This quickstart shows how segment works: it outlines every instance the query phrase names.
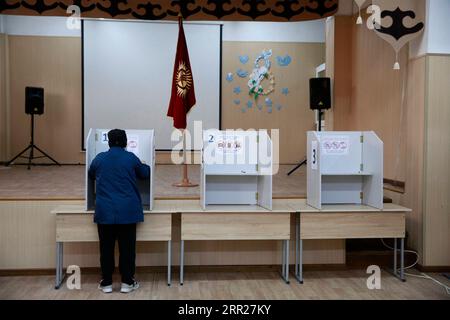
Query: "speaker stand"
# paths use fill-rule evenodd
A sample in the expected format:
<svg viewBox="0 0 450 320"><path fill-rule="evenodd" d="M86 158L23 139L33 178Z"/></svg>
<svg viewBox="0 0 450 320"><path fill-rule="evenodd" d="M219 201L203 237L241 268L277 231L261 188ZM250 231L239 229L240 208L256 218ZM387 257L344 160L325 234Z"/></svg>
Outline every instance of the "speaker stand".
<svg viewBox="0 0 450 320"><path fill-rule="evenodd" d="M292 170L288 172L287 176L289 176L292 174L302 166L307 164L307 157L305 157L303 161L296 165ZM322 115L323 113L321 109L319 109L318 112L318 131L320 132L322 128Z"/></svg>
<svg viewBox="0 0 450 320"><path fill-rule="evenodd" d="M6 166L10 166L16 159L21 158L28 159L28 170L30 170L32 164L35 165L35 164L31 162L35 159L42 158L46 158L50 159L53 163L60 166L60 163L59 163L45 152L38 147L34 144L34 114L31 114L31 131L30 144L23 151L18 154L8 162L7 161ZM39 157L34 156L34 153L35 149L40 152L43 156L37 156ZM29 149L29 155L27 156L22 156L28 151Z"/></svg>

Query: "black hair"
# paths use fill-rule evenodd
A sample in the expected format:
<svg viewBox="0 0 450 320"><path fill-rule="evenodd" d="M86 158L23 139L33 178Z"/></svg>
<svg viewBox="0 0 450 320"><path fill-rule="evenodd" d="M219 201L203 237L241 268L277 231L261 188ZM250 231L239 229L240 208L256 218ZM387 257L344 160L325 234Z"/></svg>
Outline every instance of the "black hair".
<svg viewBox="0 0 450 320"><path fill-rule="evenodd" d="M118 129L113 129L108 132L108 143L110 148L113 147L118 147L125 148L127 145L127 138L126 133L124 130Z"/></svg>

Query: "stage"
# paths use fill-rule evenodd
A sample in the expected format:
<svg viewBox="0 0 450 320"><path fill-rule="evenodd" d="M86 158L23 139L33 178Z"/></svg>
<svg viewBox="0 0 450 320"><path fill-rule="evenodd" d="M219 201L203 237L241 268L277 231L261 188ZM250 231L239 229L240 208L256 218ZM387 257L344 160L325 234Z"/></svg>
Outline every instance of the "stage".
<svg viewBox="0 0 450 320"><path fill-rule="evenodd" d="M0 167L0 200L83 200L85 196L85 165L61 166L33 166L30 171L23 164L9 167ZM180 179L182 166L165 165L156 165L155 188L155 199L199 199L200 187L188 188L178 188L171 185ZM306 198L306 170L304 166L288 177L287 173L294 166L290 165L281 165L278 173L273 178L273 198ZM200 178L199 165L190 165L189 170L189 177L193 182L198 183Z"/></svg>

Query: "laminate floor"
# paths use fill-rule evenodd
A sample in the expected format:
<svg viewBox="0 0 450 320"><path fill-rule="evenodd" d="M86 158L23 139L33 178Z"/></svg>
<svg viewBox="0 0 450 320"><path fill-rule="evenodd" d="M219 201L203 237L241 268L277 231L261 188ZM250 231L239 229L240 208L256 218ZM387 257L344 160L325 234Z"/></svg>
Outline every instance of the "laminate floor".
<svg viewBox="0 0 450 320"><path fill-rule="evenodd" d="M381 273L381 290L369 290L366 285L368 275L362 270L322 271L308 271L304 273L305 282L301 286L293 277L289 286L281 280L278 271L266 271L244 272L229 271L187 272L185 276L185 282L182 287L177 283L178 277L176 276L171 287L167 286L165 273L145 273L137 274L137 278L140 282L140 288L135 292L126 295L118 292L120 284L117 277L114 286L115 293L110 294L104 294L97 289L98 276L90 274L81 277L81 290L69 290L64 284L60 290L54 290L54 276L26 276L0 277L0 299L152 299L269 299L273 300L286 299L345 299L384 300L435 299L450 300L450 295L446 294L445 290L430 280L408 277L406 282L401 282L386 272ZM430 275L450 286L449 280L437 274Z"/></svg>

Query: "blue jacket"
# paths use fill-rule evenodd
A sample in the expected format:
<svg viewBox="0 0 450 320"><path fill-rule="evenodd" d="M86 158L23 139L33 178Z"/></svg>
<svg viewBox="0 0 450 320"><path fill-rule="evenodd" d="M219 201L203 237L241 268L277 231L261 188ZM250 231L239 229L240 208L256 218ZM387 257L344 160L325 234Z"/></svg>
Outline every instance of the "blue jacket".
<svg viewBox="0 0 450 320"><path fill-rule="evenodd" d="M94 222L100 224L130 224L144 221L142 202L137 185L137 179L147 179L150 175L150 166L142 164L138 157L122 148L118 147L112 147L109 151L100 153L95 157L90 166L88 173L91 178L96 180L96 205L94 218Z"/></svg>

